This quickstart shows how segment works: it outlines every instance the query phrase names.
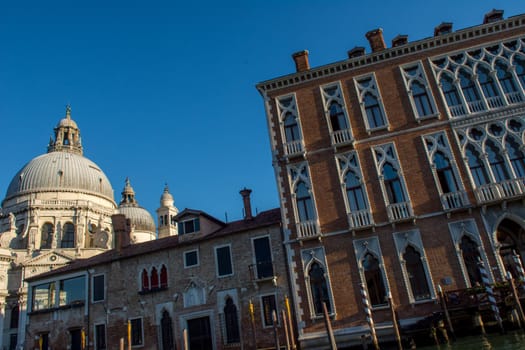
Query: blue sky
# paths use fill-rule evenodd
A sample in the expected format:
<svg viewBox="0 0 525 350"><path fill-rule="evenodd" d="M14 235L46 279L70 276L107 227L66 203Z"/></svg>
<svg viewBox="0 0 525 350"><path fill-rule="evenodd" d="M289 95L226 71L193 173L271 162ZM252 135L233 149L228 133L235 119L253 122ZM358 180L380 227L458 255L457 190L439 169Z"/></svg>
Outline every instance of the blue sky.
<svg viewBox="0 0 525 350"><path fill-rule="evenodd" d="M432 36L434 27L443 21L453 22L455 30L481 24L484 14L494 8L503 9L505 18L525 12L523 1L419 1L313 1L309 0L221 1L180 2L174 1L0 1L0 138L1 146L0 197L3 198L11 179L26 162L45 151L54 126L64 116L66 104L71 104L73 118L81 129L85 155L100 166L111 181L118 203L125 178L129 176L140 204L154 215L165 183L169 185L176 207L201 209L222 220L242 218L242 202L238 191L244 187L251 188L253 210L265 210L279 206L263 102L255 87L255 83L295 72L291 53L305 49L309 49L311 66L318 66L345 59L347 51L355 46L363 46L370 51L365 35L368 30L382 27L387 45L397 34L405 34L413 41Z"/></svg>

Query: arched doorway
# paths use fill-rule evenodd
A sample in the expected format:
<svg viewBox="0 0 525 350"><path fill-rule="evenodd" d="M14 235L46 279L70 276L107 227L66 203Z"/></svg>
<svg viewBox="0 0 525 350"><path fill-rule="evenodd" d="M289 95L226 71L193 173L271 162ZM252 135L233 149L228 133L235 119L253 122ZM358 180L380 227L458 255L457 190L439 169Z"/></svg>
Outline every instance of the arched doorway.
<svg viewBox="0 0 525 350"><path fill-rule="evenodd" d="M525 230L514 220L506 218L507 219L502 220L497 229L496 234L497 241L500 245L499 252L505 270L511 272L514 278L518 277L515 260L512 255L517 254L520 260L523 262L523 257L525 253Z"/></svg>

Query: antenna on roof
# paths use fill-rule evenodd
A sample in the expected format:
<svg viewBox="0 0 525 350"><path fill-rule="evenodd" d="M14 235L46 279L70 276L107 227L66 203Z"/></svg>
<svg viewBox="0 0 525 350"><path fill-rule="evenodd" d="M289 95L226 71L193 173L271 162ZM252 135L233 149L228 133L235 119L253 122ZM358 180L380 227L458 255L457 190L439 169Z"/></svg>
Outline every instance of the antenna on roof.
<svg viewBox="0 0 525 350"><path fill-rule="evenodd" d="M226 211L225 213L225 221L227 224L228 220L228 215Z"/></svg>

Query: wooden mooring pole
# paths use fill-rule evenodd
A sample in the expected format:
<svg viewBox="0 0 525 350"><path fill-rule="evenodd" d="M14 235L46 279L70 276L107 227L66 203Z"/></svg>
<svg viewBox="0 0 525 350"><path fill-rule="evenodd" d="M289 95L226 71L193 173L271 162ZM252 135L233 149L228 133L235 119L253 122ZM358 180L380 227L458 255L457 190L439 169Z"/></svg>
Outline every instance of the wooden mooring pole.
<svg viewBox="0 0 525 350"><path fill-rule="evenodd" d="M400 332L394 305L392 295L389 291L387 297L390 308L390 310L392 314L392 320L394 332L398 349L399 350L403 350L403 348L401 340Z"/></svg>
<svg viewBox="0 0 525 350"><path fill-rule="evenodd" d="M516 310L518 311L520 322L521 327L525 330L525 315L519 298L514 280L510 272L507 272L507 278L509 282L514 300L514 304L516 305Z"/></svg>
<svg viewBox="0 0 525 350"><path fill-rule="evenodd" d="M450 317L448 310L448 308L445 297L444 298L444 293L440 284L438 284L438 287L439 301L443 310L446 319L446 323L453 340L454 340L455 342L456 338L453 326Z"/></svg>
<svg viewBox="0 0 525 350"><path fill-rule="evenodd" d="M337 346L333 332L326 304L325 302L322 303L323 307L323 312L326 330L331 350L337 350Z"/></svg>

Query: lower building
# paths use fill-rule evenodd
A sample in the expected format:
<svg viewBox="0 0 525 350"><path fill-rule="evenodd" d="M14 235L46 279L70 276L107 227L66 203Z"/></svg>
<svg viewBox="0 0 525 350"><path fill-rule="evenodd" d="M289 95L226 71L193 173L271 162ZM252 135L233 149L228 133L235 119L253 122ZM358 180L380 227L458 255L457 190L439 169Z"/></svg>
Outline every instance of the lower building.
<svg viewBox="0 0 525 350"><path fill-rule="evenodd" d="M67 266L29 279L25 349L39 348L43 349L66 348L73 350L88 349L117 349L122 338L127 347L128 338L131 346L146 349L183 349L186 340L190 349L246 349L275 347L275 331L281 344L285 344L289 320L286 305L289 289L282 241L279 209L267 210L252 217L249 196L251 191L244 189L243 193L246 213L244 220L225 223L201 211L185 209L173 217L178 227L178 235L138 244L130 244L130 222L124 215L118 214L112 217L116 238L116 248L91 258L76 261Z"/></svg>

